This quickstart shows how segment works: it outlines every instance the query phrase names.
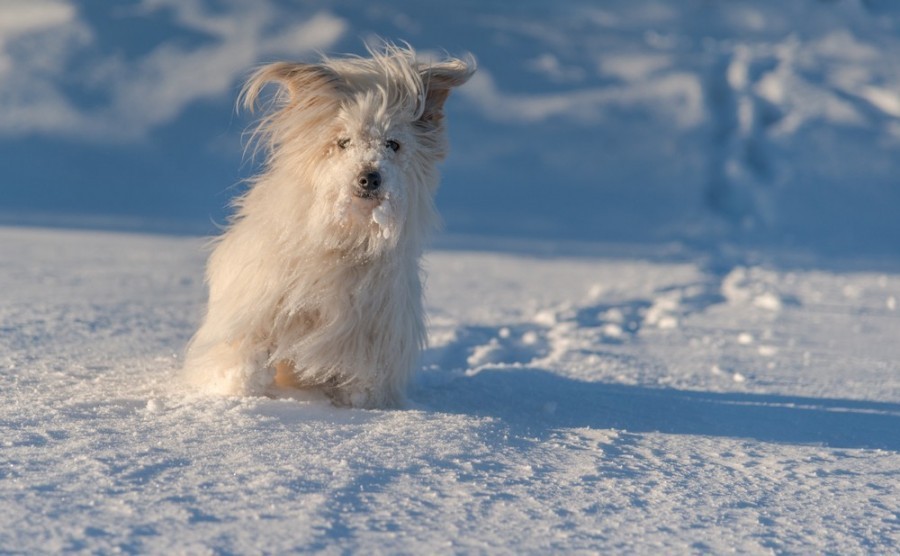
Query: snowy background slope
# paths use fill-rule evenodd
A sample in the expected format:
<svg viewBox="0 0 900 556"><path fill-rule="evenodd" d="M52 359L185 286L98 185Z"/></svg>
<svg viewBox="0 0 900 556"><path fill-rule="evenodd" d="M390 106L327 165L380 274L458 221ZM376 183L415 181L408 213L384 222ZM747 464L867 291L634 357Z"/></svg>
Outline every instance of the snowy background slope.
<svg viewBox="0 0 900 556"><path fill-rule="evenodd" d="M474 53L481 70L449 106L454 155L447 161L440 201L449 232L539 238L644 242L737 234L742 240L771 241L825 254L895 253L900 232L897 148L900 138L900 6L890 0L760 0L735 2L635 0L540 2L486 2L344 1L132 0L111 5L99 0L8 0L0 5L0 208L5 222L61 222L207 234L225 218L227 201L255 166L242 160L241 133L249 122L233 110L239 82L255 64L278 59L315 59L314 51L361 53L373 35L407 40L424 52Z"/></svg>
<svg viewBox="0 0 900 556"><path fill-rule="evenodd" d="M504 2L136 0L132 1L0 0L0 223L0 354L0 548L0 552L86 552L225 553L306 551L410 553L599 551L892 553L900 550L900 243L900 62L900 5L890 0L633 1ZM405 411L340 410L317 398L202 399L179 387L176 376L184 345L198 323L204 302L202 241L254 165L242 157L241 132L249 122L232 108L241 79L254 64L275 59L313 59L315 50L359 53L374 35L408 40L422 51L476 55L480 73L448 103L452 150L438 204L448 227L427 257L430 343Z"/></svg>

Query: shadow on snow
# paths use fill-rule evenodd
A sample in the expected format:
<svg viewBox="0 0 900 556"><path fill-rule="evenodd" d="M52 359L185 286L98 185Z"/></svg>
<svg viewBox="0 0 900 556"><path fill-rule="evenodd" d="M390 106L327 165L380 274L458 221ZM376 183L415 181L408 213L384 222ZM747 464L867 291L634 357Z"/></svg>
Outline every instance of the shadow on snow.
<svg viewBox="0 0 900 556"><path fill-rule="evenodd" d="M486 369L472 376L459 377L441 387L419 392L419 400L435 411L491 417L502 421L518 434L542 436L558 428L620 429L630 432L657 432L667 434L743 438L776 443L820 445L835 448L879 449L900 451L900 404L880 402L739 393L720 393L652 388L576 380L538 369L521 368L500 370Z"/></svg>

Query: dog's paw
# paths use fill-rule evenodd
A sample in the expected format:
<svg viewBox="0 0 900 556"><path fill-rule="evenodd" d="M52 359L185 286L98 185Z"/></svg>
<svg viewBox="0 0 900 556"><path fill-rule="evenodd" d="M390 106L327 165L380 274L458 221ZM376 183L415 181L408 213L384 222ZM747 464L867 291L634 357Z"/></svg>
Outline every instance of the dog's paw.
<svg viewBox="0 0 900 556"><path fill-rule="evenodd" d="M247 356L227 345L221 345L202 354L190 358L185 368L185 375L189 383L203 391L210 394L238 396L255 396L264 395L266 391L275 381L275 369L268 366L263 355Z"/></svg>
<svg viewBox="0 0 900 556"><path fill-rule="evenodd" d="M364 408L372 407L370 390L363 388L355 388L343 386L326 389L325 393L331 400L333 404L339 407Z"/></svg>
<svg viewBox="0 0 900 556"><path fill-rule="evenodd" d="M395 395L389 395L374 388L366 386L354 386L353 385L329 388L325 392L335 406L342 407L365 409L381 409L396 408L402 406L402 399Z"/></svg>
<svg viewBox="0 0 900 556"><path fill-rule="evenodd" d="M274 371L267 368L260 369L249 366L235 366L237 367L218 368L207 374L204 380L195 382L206 392L219 395L234 396L263 396L274 382Z"/></svg>

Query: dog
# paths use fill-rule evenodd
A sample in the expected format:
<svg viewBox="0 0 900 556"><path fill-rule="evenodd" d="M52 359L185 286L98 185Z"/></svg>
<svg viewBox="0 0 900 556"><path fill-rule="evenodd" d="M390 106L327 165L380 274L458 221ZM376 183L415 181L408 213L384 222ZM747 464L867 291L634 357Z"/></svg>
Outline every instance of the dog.
<svg viewBox="0 0 900 556"><path fill-rule="evenodd" d="M256 147L266 153L262 172L250 181L247 191L236 199L234 216L214 244L207 265L208 304L204 320L188 346L184 369L188 380L208 392L241 396L264 395L274 387L322 390L335 405L364 408L396 408L404 403L406 387L426 341L420 261L424 242L438 222L434 199L439 180L437 166L446 156L444 105L451 90L465 83L475 71L474 61L451 58L431 63L418 61L412 47L387 44L363 57L322 58L318 63L279 62L261 67L248 80L238 100L252 113L269 84L275 85L267 110L253 133Z"/></svg>

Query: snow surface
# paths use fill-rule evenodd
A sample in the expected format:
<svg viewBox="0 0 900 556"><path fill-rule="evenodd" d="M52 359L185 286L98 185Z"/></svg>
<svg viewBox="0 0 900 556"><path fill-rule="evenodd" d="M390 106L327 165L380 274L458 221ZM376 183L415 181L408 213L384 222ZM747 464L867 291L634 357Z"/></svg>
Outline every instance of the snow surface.
<svg viewBox="0 0 900 556"><path fill-rule="evenodd" d="M574 248L564 255L529 244L494 246L458 238L427 254L430 345L404 411L340 410L313 396L266 398L201 398L179 387L176 377L182 348L198 322L205 294L201 279L204 253L200 239L0 227L0 541L2 552L279 553L298 551L337 553L770 552L895 553L900 550L900 365L900 269L797 263L797 259L755 258L723 250L700 252L677 245L654 249L596 245Z"/></svg>

